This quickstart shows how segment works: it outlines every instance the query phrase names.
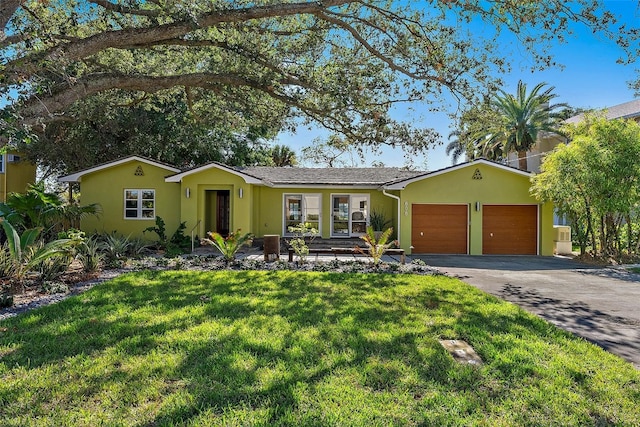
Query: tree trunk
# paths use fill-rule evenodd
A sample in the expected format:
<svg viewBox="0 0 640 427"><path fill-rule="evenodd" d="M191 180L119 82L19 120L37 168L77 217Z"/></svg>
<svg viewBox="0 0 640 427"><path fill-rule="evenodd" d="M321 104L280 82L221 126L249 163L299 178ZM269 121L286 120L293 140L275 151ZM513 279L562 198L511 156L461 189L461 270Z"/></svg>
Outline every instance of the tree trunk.
<svg viewBox="0 0 640 427"><path fill-rule="evenodd" d="M527 152L526 150L524 151L518 151L517 153L519 165L519 169L524 170L528 170L527 159Z"/></svg>

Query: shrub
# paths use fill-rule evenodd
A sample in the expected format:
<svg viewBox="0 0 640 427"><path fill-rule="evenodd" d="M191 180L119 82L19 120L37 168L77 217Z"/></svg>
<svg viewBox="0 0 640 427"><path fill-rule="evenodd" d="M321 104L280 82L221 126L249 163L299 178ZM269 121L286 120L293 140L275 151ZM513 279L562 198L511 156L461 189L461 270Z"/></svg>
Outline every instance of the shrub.
<svg viewBox="0 0 640 427"><path fill-rule="evenodd" d="M294 238L287 241L297 256L300 263L305 263L309 252L308 244L306 239L309 239L309 243L313 241L318 234L318 230L313 227L308 223L300 223L296 226L292 226L288 227L288 231L294 234Z"/></svg>
<svg viewBox="0 0 640 427"><path fill-rule="evenodd" d="M373 264L377 266L387 249L396 245L396 241L389 241L391 235L393 231L393 228L389 228L382 233L378 238L372 226L368 226L365 235L361 236L361 238L365 243L367 247L366 251L357 247L358 251L372 258Z"/></svg>
<svg viewBox="0 0 640 427"><path fill-rule="evenodd" d="M15 281L21 283L24 281L26 275L31 272L38 272L42 274L40 267L54 258L61 257L69 261L67 265L72 261L75 254L75 249L82 243L83 239L79 236L75 236L74 238L54 240L45 244L37 240L43 228L33 228L25 230L21 237L14 227L4 218L0 218L0 224L7 238L6 245L8 249L10 261L13 265L10 269L10 278ZM52 271L57 270L60 266L51 264ZM6 253L2 257L6 259Z"/></svg>
<svg viewBox="0 0 640 427"><path fill-rule="evenodd" d="M78 260L81 262L84 273L94 273L100 270L101 266L105 259L105 255L100 252L100 243L97 238L94 236L84 241L85 242L79 247Z"/></svg>
<svg viewBox="0 0 640 427"><path fill-rule="evenodd" d="M189 251L191 244L190 238L183 233L186 228L186 223L184 222L180 223L178 227L171 237L169 239L166 234L166 223L161 217L156 216L155 226L149 227L142 231L144 233L149 232L153 232L157 234L159 238L158 245L158 249L165 250L167 257L172 257Z"/></svg>
<svg viewBox="0 0 640 427"><path fill-rule="evenodd" d="M391 220L386 218L385 214L382 211L372 210L369 217L370 224L374 231L383 231L391 222Z"/></svg>
<svg viewBox="0 0 640 427"><path fill-rule="evenodd" d="M99 249L103 252L106 258L106 262L110 265L117 265L127 256L131 243L128 236L119 236L115 234L109 234L104 236L99 245Z"/></svg>
<svg viewBox="0 0 640 427"><path fill-rule="evenodd" d="M242 246L251 244L254 236L250 233L243 234L242 236L240 228L236 232L230 233L228 237L224 237L220 234L216 232L208 232L207 234L211 239L202 239L201 244L211 245L220 251L225 260L229 263L234 260L237 252Z"/></svg>

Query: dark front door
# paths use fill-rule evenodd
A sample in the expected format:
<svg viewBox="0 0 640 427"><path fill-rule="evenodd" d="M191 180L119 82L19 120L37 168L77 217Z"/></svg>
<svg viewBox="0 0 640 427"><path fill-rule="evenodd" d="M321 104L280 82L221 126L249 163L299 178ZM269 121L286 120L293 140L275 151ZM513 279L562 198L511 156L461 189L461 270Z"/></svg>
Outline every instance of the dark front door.
<svg viewBox="0 0 640 427"><path fill-rule="evenodd" d="M220 190L216 192L216 231L220 234L224 236L229 236L230 220L230 191L226 190L220 191Z"/></svg>

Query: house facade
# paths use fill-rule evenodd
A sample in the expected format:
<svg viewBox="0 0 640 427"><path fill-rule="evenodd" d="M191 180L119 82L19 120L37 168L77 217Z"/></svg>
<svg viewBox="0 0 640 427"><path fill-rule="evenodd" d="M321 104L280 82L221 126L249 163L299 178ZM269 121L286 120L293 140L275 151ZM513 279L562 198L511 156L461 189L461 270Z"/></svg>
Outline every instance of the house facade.
<svg viewBox="0 0 640 427"><path fill-rule="evenodd" d="M80 182L82 204L99 203L104 211L100 217L83 219L82 231L142 236L142 230L153 225L157 215L167 223L167 232L171 233L184 221L188 232L203 238L208 230L225 234L238 229L260 236L275 234L285 237L291 235L287 228L301 222L311 223L324 238L344 238L361 236L369 223L372 211L384 215L396 231L400 246L409 253L502 254L553 255L553 208L534 199L529 193L530 173L485 160L478 160L433 172L420 172L391 168L324 168L230 167L216 162L185 171L141 157L132 156L62 177L61 182Z"/></svg>
<svg viewBox="0 0 640 427"><path fill-rule="evenodd" d="M21 154L11 151L4 154L0 154L0 200L6 203L7 197L10 193L24 193L27 189L28 185L34 183L36 179L36 165L28 161L25 161Z"/></svg>

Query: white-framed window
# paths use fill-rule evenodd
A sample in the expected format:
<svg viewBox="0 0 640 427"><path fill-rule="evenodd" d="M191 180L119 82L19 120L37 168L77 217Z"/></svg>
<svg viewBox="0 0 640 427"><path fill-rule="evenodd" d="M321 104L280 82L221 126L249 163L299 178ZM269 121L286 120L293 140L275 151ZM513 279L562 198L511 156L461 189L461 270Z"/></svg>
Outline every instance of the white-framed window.
<svg viewBox="0 0 640 427"><path fill-rule="evenodd" d="M331 232L331 237L349 237L360 236L366 233L366 228L369 223L369 200L370 198L368 193L360 193L356 194L331 194L332 205Z"/></svg>
<svg viewBox="0 0 640 427"><path fill-rule="evenodd" d="M6 156L4 154L0 154L0 173L5 173L5 160Z"/></svg>
<svg viewBox="0 0 640 427"><path fill-rule="evenodd" d="M132 219L155 220L155 190L151 189L124 189L124 219Z"/></svg>
<svg viewBox="0 0 640 427"><path fill-rule="evenodd" d="M283 231L283 235L292 235L288 230L290 226L296 226L300 223L305 223L321 232L321 227L322 223L321 216L321 210L322 198L320 194L284 194Z"/></svg>

